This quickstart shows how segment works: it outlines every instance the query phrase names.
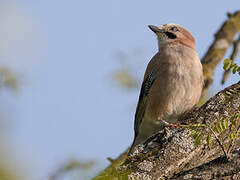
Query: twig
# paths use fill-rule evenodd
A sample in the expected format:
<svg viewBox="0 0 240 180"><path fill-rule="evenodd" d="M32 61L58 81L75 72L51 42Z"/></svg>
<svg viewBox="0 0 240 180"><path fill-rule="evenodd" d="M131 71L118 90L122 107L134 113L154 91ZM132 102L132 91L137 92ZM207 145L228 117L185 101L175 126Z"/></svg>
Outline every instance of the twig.
<svg viewBox="0 0 240 180"><path fill-rule="evenodd" d="M228 150L227 149L227 153L229 156L235 144L236 138L234 138L230 144ZM236 129L236 135L237 137L240 129L240 124Z"/></svg>
<svg viewBox="0 0 240 180"><path fill-rule="evenodd" d="M207 126L214 135L216 139L216 140L224 153L225 157L229 160L229 158L228 154L225 149L222 143L221 142L221 141L218 137L214 130L209 126Z"/></svg>
<svg viewBox="0 0 240 180"><path fill-rule="evenodd" d="M206 94L213 81L214 75L214 71L217 65L220 63L229 47L231 46L237 33L240 31L240 11L236 11L235 13L231 14L227 20L223 23L221 27L215 35L215 39L211 46L209 48L205 55L203 56L202 60L204 76L204 86L202 94L203 98Z"/></svg>
<svg viewBox="0 0 240 180"><path fill-rule="evenodd" d="M238 48L240 41L240 34L238 38L238 39L233 42L233 50L230 58L233 62L236 58L239 50L239 46ZM230 70L226 70L228 71L224 71L223 78L222 76L221 84L224 84L226 81L230 73Z"/></svg>
<svg viewBox="0 0 240 180"><path fill-rule="evenodd" d="M221 141L218 136L215 132L209 125L203 124L191 124L187 125L179 125L182 127L186 128L197 127L201 127L208 128L214 136L215 138L222 150L227 159L229 159L229 155L227 150L226 152L226 150L221 142Z"/></svg>

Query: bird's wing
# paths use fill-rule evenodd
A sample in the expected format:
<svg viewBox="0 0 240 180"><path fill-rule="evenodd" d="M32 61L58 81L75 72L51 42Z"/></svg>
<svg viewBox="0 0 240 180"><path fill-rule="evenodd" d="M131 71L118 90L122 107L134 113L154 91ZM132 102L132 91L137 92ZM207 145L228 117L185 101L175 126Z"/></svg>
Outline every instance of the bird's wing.
<svg viewBox="0 0 240 180"><path fill-rule="evenodd" d="M150 89L153 84L155 80L156 74L156 70L154 69L153 68L149 75L147 75L147 76L143 82L141 88L139 99L135 115L134 129L135 131L135 139L137 135L138 135L140 126L142 122L144 115L146 107L148 96Z"/></svg>

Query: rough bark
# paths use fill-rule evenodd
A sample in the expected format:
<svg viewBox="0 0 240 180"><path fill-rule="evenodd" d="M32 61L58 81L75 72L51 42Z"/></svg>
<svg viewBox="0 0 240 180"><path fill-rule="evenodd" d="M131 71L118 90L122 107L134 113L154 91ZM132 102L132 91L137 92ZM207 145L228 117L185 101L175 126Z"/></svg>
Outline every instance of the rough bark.
<svg viewBox="0 0 240 180"><path fill-rule="evenodd" d="M202 128L201 131L203 134L203 141L199 146L194 145L194 139L188 136L190 129L185 127L181 128L173 129L166 128L148 139L145 143L136 147L133 155L129 157L120 165L113 166L108 169L97 177L96 179L114 179L112 178L121 179L166 179L182 177L187 177L184 171L193 172L204 173L204 169L200 168L203 164L206 167L211 160L211 165L220 166L218 167L224 166L224 162L212 161L224 155L223 151L216 138L212 133L209 128ZM239 113L240 99L240 82L223 90L210 99L200 108L196 108L185 116L181 118L181 122L185 124L206 124L209 126L213 127L220 121L224 119L228 120L234 115ZM240 146L240 139L236 138L235 144L231 143L229 136L231 129L229 128L216 137L221 139L221 144L227 146L226 149L231 144L233 145L232 149L236 149L236 147ZM207 144L205 138L207 134L211 134L212 138L210 148ZM233 173L240 172L239 168Z"/></svg>
<svg viewBox="0 0 240 180"><path fill-rule="evenodd" d="M239 180L240 178L240 151L238 150L233 153L231 161L226 161L225 157L220 157L215 160L212 161L203 165L190 170L182 172L173 176L171 179L176 180L196 179L212 180L213 179L224 179Z"/></svg>

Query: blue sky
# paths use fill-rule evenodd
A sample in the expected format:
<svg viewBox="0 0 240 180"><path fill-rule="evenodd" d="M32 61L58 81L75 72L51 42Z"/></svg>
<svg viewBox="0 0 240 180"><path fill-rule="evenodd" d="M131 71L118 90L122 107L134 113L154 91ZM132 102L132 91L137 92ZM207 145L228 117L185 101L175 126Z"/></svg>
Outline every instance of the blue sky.
<svg viewBox="0 0 240 180"><path fill-rule="evenodd" d="M236 1L177 1L173 2L163 1L112 0L96 1L73 0L65 1L54 0L50 1L7 0L0 3L5 10L0 16L5 30L0 30L4 42L0 51L0 64L7 65L18 74L21 84L21 91L15 95L8 93L4 93L0 97L6 105L3 110L10 113L10 121L6 135L8 144L15 159L24 162L27 168L31 168L31 179L38 179L46 176L60 164L73 157L83 160L98 159L107 165L106 157L115 157L125 150L131 143L133 136L133 119L139 91L126 91L111 83L111 73L118 68L119 64L114 54L121 52L128 55L131 62L131 54L137 49L141 50L141 57L133 58L131 65L136 64L136 72L139 76L143 76L146 65L157 50L156 38L146 26L150 24L158 25L173 22L182 25L192 33L196 40L198 53L201 58L213 39L213 35L226 18L226 12L233 12L240 7L240 2ZM216 72L216 79L212 93L224 87L219 85L222 65ZM237 81L237 76L232 76L225 86Z"/></svg>

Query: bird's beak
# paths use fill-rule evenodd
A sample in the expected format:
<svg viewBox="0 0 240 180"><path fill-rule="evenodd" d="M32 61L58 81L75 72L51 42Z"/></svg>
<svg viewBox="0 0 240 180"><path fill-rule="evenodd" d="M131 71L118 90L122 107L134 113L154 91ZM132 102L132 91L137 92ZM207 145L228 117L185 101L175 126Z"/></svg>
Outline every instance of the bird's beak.
<svg viewBox="0 0 240 180"><path fill-rule="evenodd" d="M148 25L149 28L155 33L159 32L161 33L165 32L161 29L159 29L159 27L152 25Z"/></svg>

